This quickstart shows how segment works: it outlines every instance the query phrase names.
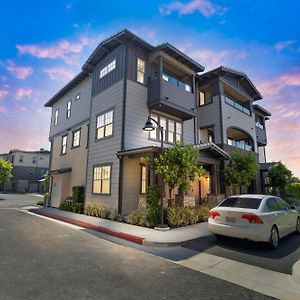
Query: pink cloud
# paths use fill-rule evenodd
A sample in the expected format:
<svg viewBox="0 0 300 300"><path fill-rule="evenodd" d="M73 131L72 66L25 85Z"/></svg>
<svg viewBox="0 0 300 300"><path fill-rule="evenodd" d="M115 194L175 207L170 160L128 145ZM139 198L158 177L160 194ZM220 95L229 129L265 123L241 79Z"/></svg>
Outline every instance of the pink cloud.
<svg viewBox="0 0 300 300"><path fill-rule="evenodd" d="M55 67L51 68L47 68L43 70L49 77L50 79L55 80L61 80L61 79L65 80L69 80L73 78L75 74L74 73L74 72L70 70L66 70L65 68L59 67Z"/></svg>
<svg viewBox="0 0 300 300"><path fill-rule="evenodd" d="M296 87L300 86L300 73L293 73L289 74L288 72L288 74L284 74L278 77L269 80L265 80L260 82L258 82L257 86L264 96L270 96L275 97L280 96L281 91L285 88L291 86L296 86Z"/></svg>
<svg viewBox="0 0 300 300"><path fill-rule="evenodd" d="M31 98L33 92L31 88L19 88L16 90L15 97L18 101L19 100L22 98L26 97L27 98Z"/></svg>
<svg viewBox="0 0 300 300"><path fill-rule="evenodd" d="M198 11L198 12L202 14L203 16L208 17L215 15L223 15L227 12L228 8L220 6L220 5L212 3L212 1L208 0L194 0L187 2L175 1L161 6L160 9L161 14L168 15L172 14L172 12L176 11L181 15L191 14Z"/></svg>
<svg viewBox="0 0 300 300"><path fill-rule="evenodd" d="M29 54L35 57L40 58L56 59L59 58L64 60L68 64L73 64L74 60L70 61L69 57L71 53L72 54L77 54L81 53L84 47L88 45L91 41L88 37L83 37L77 42L71 42L67 40L63 40L51 45L30 44L24 45L16 45L18 51L22 54Z"/></svg>
<svg viewBox="0 0 300 300"><path fill-rule="evenodd" d="M294 40L288 40L279 42L275 45L275 49L279 51L281 51L296 43L298 41Z"/></svg>
<svg viewBox="0 0 300 300"><path fill-rule="evenodd" d="M9 60L8 60L6 65L6 69L17 78L20 79L25 79L32 75L33 74L33 70L32 67L28 66L16 66L16 65L13 61Z"/></svg>
<svg viewBox="0 0 300 300"><path fill-rule="evenodd" d="M4 98L10 93L6 90L1 89L0 92L0 100L4 99Z"/></svg>
<svg viewBox="0 0 300 300"><path fill-rule="evenodd" d="M0 106L0 113L4 113L6 111L4 107L2 106Z"/></svg>

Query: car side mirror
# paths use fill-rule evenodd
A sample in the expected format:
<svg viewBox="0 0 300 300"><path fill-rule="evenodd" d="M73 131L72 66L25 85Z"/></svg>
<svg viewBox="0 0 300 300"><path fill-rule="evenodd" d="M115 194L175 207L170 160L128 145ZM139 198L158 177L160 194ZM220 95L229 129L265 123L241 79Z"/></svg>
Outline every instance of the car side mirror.
<svg viewBox="0 0 300 300"><path fill-rule="evenodd" d="M297 208L293 205L291 205L290 208L291 210L295 210Z"/></svg>

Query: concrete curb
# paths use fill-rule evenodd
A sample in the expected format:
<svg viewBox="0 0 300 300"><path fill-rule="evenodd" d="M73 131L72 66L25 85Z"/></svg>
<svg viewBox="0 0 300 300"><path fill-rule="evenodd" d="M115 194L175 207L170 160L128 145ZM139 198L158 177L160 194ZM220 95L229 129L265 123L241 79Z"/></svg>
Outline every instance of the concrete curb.
<svg viewBox="0 0 300 300"><path fill-rule="evenodd" d="M292 272L292 276L295 282L299 284L300 284L300 260L299 260L293 265Z"/></svg>
<svg viewBox="0 0 300 300"><path fill-rule="evenodd" d="M142 245L144 240L144 238L140 237L130 234L111 230L107 228L101 226L97 226L81 221L80 221L65 217L56 215L48 212L41 211L38 209L29 209L30 212L40 215L44 216L61 221L71 224L75 225L95 231L113 236L119 238L138 244Z"/></svg>

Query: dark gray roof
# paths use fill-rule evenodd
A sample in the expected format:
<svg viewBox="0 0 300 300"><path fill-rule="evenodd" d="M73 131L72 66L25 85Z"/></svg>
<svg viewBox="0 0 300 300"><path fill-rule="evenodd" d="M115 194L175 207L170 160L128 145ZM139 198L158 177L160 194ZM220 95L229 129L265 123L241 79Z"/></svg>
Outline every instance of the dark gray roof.
<svg viewBox="0 0 300 300"><path fill-rule="evenodd" d="M260 113L265 116L270 117L272 114L267 110L259 105L255 104L256 105L253 105L254 110L258 111Z"/></svg>
<svg viewBox="0 0 300 300"><path fill-rule="evenodd" d="M203 72L205 68L200 64L188 56L178 49L172 45L168 43L164 43L162 44L157 46L156 48L164 52L170 56L177 60L183 64L187 66L191 69L197 73L198 72Z"/></svg>
<svg viewBox="0 0 300 300"><path fill-rule="evenodd" d="M214 77L218 75L222 76L228 73L232 75L240 78L244 78L245 80L244 82L248 89L250 94L253 98L255 100L261 100L262 96L255 86L246 74L240 71L235 70L224 66L220 66L220 67L214 69L210 71L203 74L197 76L200 81L204 81L210 78Z"/></svg>
<svg viewBox="0 0 300 300"><path fill-rule="evenodd" d="M57 101L72 89L76 86L82 81L89 76L89 73L85 72L86 71L82 71L77 75L67 84L49 100L46 102L44 106L46 107L50 107Z"/></svg>

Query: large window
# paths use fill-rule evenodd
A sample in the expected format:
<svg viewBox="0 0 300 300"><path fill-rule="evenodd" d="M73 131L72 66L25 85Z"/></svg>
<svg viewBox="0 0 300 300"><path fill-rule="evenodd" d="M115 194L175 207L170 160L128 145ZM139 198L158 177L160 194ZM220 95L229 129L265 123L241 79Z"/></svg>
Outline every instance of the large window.
<svg viewBox="0 0 300 300"><path fill-rule="evenodd" d="M158 122L163 128L163 141L168 143L181 142L182 142L182 124L181 122L170 119L169 118L154 114L151 114L151 118L152 118ZM161 139L161 133L155 127L155 130L151 131L150 132L150 139L152 139L160 141Z"/></svg>
<svg viewBox="0 0 300 300"><path fill-rule="evenodd" d="M100 79L107 75L108 74L116 68L116 60L114 59L113 61L100 70Z"/></svg>
<svg viewBox="0 0 300 300"><path fill-rule="evenodd" d="M73 132L73 137L72 146L73 148L81 146L80 145L81 133L81 129L77 130Z"/></svg>
<svg viewBox="0 0 300 300"><path fill-rule="evenodd" d="M139 58L137 58L137 81L143 84L144 84L145 76L145 61Z"/></svg>
<svg viewBox="0 0 300 300"><path fill-rule="evenodd" d="M55 110L54 119L54 126L57 126L58 122L59 109L57 109Z"/></svg>
<svg viewBox="0 0 300 300"><path fill-rule="evenodd" d="M68 120L71 116L71 108L72 102L70 99L67 103L67 108L66 117Z"/></svg>
<svg viewBox="0 0 300 300"><path fill-rule="evenodd" d="M141 167L141 194L146 194L147 190L147 167L143 165Z"/></svg>
<svg viewBox="0 0 300 300"><path fill-rule="evenodd" d="M67 135L66 135L62 137L62 143L61 150L61 154L66 154L67 150Z"/></svg>
<svg viewBox="0 0 300 300"><path fill-rule="evenodd" d="M104 113L98 116L97 117L97 126L96 130L97 134L96 135L97 139L100 139L111 136L113 132L113 110L110 111L105 113Z"/></svg>
<svg viewBox="0 0 300 300"><path fill-rule="evenodd" d="M104 165L102 166L95 166L93 172L93 193L96 194L110 194L110 190L111 172L111 165Z"/></svg>

